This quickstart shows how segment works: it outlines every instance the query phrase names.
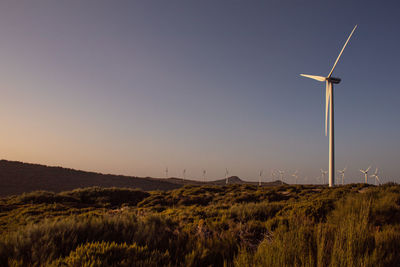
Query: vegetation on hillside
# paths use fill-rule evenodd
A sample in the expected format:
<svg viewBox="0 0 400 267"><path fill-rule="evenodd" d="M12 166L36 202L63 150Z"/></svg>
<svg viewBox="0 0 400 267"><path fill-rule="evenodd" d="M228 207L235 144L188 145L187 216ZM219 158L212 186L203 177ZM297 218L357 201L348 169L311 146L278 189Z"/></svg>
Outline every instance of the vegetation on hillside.
<svg viewBox="0 0 400 267"><path fill-rule="evenodd" d="M58 193L45 192L41 191L0 199L0 266L299 266L400 266L400 185L388 184L378 187L356 184L332 188L309 186L258 187L251 185L207 186L187 186L175 190L147 192L124 188L103 188L94 187Z"/></svg>
<svg viewBox="0 0 400 267"><path fill-rule="evenodd" d="M56 167L5 160L0 160L0 197L16 194L21 194L25 192L31 192L41 190L56 192L60 192L74 189L80 187L91 187L93 186L108 187L114 186L128 188L139 188L146 191L155 190L172 190L180 187L183 185L172 180L152 178L148 177L145 178L117 175L96 173L59 167Z"/></svg>

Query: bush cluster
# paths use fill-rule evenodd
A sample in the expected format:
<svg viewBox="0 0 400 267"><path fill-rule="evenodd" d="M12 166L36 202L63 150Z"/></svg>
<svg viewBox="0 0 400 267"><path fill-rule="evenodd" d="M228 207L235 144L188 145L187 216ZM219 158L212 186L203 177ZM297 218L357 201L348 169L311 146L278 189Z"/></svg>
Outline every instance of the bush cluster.
<svg viewBox="0 0 400 267"><path fill-rule="evenodd" d="M59 193L37 192L0 199L0 266L400 266L400 185L389 184L378 187L355 184L333 188L319 186L298 186L260 187L249 185L211 186L186 186L177 190L148 192L121 188L88 188Z"/></svg>

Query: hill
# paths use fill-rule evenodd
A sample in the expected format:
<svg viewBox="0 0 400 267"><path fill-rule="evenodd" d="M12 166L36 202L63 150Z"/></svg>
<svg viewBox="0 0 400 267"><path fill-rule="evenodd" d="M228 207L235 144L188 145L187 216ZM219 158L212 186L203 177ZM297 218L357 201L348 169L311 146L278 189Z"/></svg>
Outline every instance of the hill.
<svg viewBox="0 0 400 267"><path fill-rule="evenodd" d="M68 168L48 166L37 164L26 163L15 161L0 160L0 196L12 195L41 190L56 192L66 191L75 189L95 186L104 187L112 187L135 188L147 191L160 190L170 190L179 188L185 185L225 185L225 179L213 181L203 182L178 178L170 178L166 179L160 178L126 176L83 171ZM244 181L238 177L234 176L229 178L229 184L255 184L257 183ZM269 183L263 183L263 185L281 185L280 181Z"/></svg>
<svg viewBox="0 0 400 267"><path fill-rule="evenodd" d="M171 177L173 178L169 178L165 179L165 180L175 184L186 185L196 185L200 186L207 185L218 185L222 186L226 185L226 180L225 178L216 180L208 181L204 182L196 180L190 180L188 179L184 180L181 178L177 178ZM242 179L236 176L232 176L228 177L228 183L231 184L241 184L254 185L258 185L258 182L254 182L242 180ZM262 182L262 186L279 186L285 184L279 180L275 180L277 181L267 182Z"/></svg>
<svg viewBox="0 0 400 267"><path fill-rule="evenodd" d="M151 190L169 190L181 187L181 185L160 179L133 177L120 175L104 174L77 170L59 167L53 167L36 164L25 163L13 161L0 160L0 196L19 194L26 192L41 190L56 192L71 190L78 188L97 186L104 187L114 187L137 188L148 191Z"/></svg>

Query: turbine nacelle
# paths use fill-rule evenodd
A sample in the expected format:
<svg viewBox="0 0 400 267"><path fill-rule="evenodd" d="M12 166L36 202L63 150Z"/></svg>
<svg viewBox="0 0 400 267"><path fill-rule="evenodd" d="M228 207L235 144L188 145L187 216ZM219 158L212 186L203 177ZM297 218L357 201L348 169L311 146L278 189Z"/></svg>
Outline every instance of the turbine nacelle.
<svg viewBox="0 0 400 267"><path fill-rule="evenodd" d="M327 80L334 84L339 84L341 80L340 78L332 77L328 78L327 79Z"/></svg>
<svg viewBox="0 0 400 267"><path fill-rule="evenodd" d="M341 79L336 77L328 77L312 75L302 74L300 74L301 76L316 80L322 82L323 82L327 81L334 84L337 84L341 82Z"/></svg>

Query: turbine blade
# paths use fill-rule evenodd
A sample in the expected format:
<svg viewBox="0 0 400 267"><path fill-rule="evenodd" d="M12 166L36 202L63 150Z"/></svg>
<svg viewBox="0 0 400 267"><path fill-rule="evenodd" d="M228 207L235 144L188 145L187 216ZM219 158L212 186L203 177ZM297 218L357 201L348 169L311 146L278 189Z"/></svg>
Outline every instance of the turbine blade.
<svg viewBox="0 0 400 267"><path fill-rule="evenodd" d="M326 80L326 77L321 76L309 75L304 74L300 74L301 76L313 79L319 81L323 82L324 81Z"/></svg>
<svg viewBox="0 0 400 267"><path fill-rule="evenodd" d="M365 172L368 172L370 170L371 166L369 166Z"/></svg>
<svg viewBox="0 0 400 267"><path fill-rule="evenodd" d="M331 88L332 84L328 81L326 83L326 102L325 119L325 134L327 137L328 123L328 115L329 107L329 103L331 92Z"/></svg>
<svg viewBox="0 0 400 267"><path fill-rule="evenodd" d="M357 26L356 24L352 31L345 43L334 64L333 67L330 72L328 76L326 77L330 78L336 66L336 65L338 62L346 46L354 32L357 27Z"/></svg>

